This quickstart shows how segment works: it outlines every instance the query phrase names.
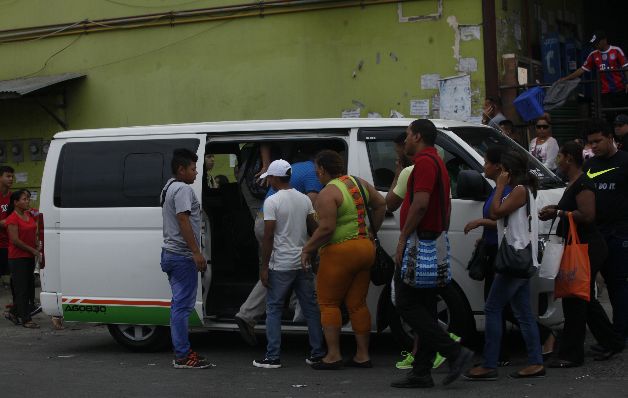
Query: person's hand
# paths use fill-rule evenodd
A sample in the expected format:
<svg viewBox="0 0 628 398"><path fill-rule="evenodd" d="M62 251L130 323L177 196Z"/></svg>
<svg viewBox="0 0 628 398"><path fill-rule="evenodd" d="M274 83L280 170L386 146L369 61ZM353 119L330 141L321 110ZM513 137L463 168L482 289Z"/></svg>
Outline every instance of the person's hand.
<svg viewBox="0 0 628 398"><path fill-rule="evenodd" d="M502 171L498 177L496 181L496 185L499 186L503 187L507 185L509 183L510 177L509 173L505 171Z"/></svg>
<svg viewBox="0 0 628 398"><path fill-rule="evenodd" d="M269 280L268 282L269 276L269 268L267 267L262 267L260 270L260 280L263 286L267 288L269 287Z"/></svg>
<svg viewBox="0 0 628 398"><path fill-rule="evenodd" d="M471 231L481 226L480 220L473 220L466 224L465 228L464 226L464 231L465 235L469 233Z"/></svg>
<svg viewBox="0 0 628 398"><path fill-rule="evenodd" d="M557 209L553 206L544 206L539 212L539 219L542 221L546 221L555 218L557 213Z"/></svg>
<svg viewBox="0 0 628 398"><path fill-rule="evenodd" d="M311 263L311 254L310 252L302 251L301 256L301 265L303 270L305 271L311 266L310 261Z"/></svg>
<svg viewBox="0 0 628 398"><path fill-rule="evenodd" d="M400 236L396 251L395 259L395 263L399 266L402 264L406 243L407 238L406 240L405 238Z"/></svg>
<svg viewBox="0 0 628 398"><path fill-rule="evenodd" d="M197 271L200 272L204 272L207 268L207 262L203 255L200 252L193 255L193 260L196 266Z"/></svg>

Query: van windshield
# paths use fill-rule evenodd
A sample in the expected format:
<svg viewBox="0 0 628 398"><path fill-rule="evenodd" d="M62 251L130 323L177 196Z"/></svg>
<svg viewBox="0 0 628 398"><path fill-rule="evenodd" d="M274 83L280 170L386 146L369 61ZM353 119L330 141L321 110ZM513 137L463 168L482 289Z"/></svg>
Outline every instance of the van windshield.
<svg viewBox="0 0 628 398"><path fill-rule="evenodd" d="M524 153L528 158L531 172L536 175L539 180L539 185L541 189L547 189L564 187L565 185L562 180L542 165L537 159L530 155L528 151L513 141L492 128L484 127L457 127L448 129L474 148L483 158L488 147L497 145L502 146Z"/></svg>

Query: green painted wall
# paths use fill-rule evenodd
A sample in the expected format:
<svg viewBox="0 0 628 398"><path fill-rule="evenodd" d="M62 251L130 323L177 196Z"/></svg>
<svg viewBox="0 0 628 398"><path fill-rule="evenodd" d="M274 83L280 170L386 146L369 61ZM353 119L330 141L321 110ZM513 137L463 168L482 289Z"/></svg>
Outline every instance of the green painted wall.
<svg viewBox="0 0 628 398"><path fill-rule="evenodd" d="M89 74L85 81L72 83L68 91L67 119L71 129L226 120L339 117L342 111L363 103L362 117L373 111L387 118L392 108L409 117L410 99L432 99L437 90L421 90L421 75L436 73L444 77L458 74L455 47L462 58L476 58L478 67L472 74L473 116L479 116L484 90L483 48L481 39L456 41L454 25L480 25L482 20L480 0L444 0L443 16L438 21L399 23L397 4L393 4L245 19L154 28L137 29L0 44L0 79L10 79L32 74L47 75L75 71ZM175 9L208 7L226 4L218 1L183 2L126 0L118 2L67 0L52 7L46 0L0 4L0 30L82 20L143 14ZM0 101L0 140L29 137L49 137L60 129L51 118L29 101ZM403 4L403 16L436 13L437 0L422 0ZM29 186L38 187L42 163L23 162L15 168L28 171L33 179Z"/></svg>

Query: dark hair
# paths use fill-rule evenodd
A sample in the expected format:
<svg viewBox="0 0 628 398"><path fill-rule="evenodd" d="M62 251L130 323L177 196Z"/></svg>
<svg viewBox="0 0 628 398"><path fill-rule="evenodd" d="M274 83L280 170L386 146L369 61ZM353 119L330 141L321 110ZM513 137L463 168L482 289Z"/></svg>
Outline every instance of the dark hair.
<svg viewBox="0 0 628 398"><path fill-rule="evenodd" d="M488 101L497 106L500 107L502 106L502 102L500 97L486 97L486 101Z"/></svg>
<svg viewBox="0 0 628 398"><path fill-rule="evenodd" d="M10 198L7 210L7 216L11 214L14 211L15 207L15 203L13 202L20 200L21 196L24 194L28 195L30 198L31 194L30 191L26 189L19 189L19 190L12 192Z"/></svg>
<svg viewBox="0 0 628 398"><path fill-rule="evenodd" d="M486 153L485 151L485 156L488 161L494 164L498 164L501 163L501 158L502 154L506 151L506 148L502 146L496 145L487 148Z"/></svg>
<svg viewBox="0 0 628 398"><path fill-rule="evenodd" d="M176 175L180 166L184 168L188 167L192 163L198 162L198 156L193 152L188 149L184 148L174 149L171 164L171 170L173 175Z"/></svg>
<svg viewBox="0 0 628 398"><path fill-rule="evenodd" d="M514 124L511 120L507 119L504 119L497 124L500 126L507 126L511 128L512 129L514 128Z"/></svg>
<svg viewBox="0 0 628 398"><path fill-rule="evenodd" d="M15 173L15 171L12 167L7 165L2 165L4 166L0 166L0 176L1 176L5 173Z"/></svg>
<svg viewBox="0 0 628 398"><path fill-rule="evenodd" d="M583 163L583 151L584 147L580 144L574 140L575 141L570 141L566 142L561 146L559 151L562 155L567 156L571 156L578 167L581 167Z"/></svg>
<svg viewBox="0 0 628 398"><path fill-rule="evenodd" d="M513 150L511 150L502 153L501 160L501 164L504 170L510 174L511 184L513 187L517 185L523 185L529 188L535 197L538 187L538 180L536 176L529 171L530 169L528 162L528 158L521 152Z"/></svg>
<svg viewBox="0 0 628 398"><path fill-rule="evenodd" d="M407 134L404 132L405 133L401 133L394 138L393 141L395 144L399 145L403 145L405 142Z"/></svg>
<svg viewBox="0 0 628 398"><path fill-rule="evenodd" d="M224 175L220 174L221 175L216 175L214 178L214 180L218 185L220 187L225 185L229 183L228 177Z"/></svg>
<svg viewBox="0 0 628 398"><path fill-rule="evenodd" d="M606 137L612 137L614 133L613 132L609 124L604 120L598 118L594 118L589 121L585 129L585 140L590 135L600 133Z"/></svg>
<svg viewBox="0 0 628 398"><path fill-rule="evenodd" d="M417 119L411 123L409 127L414 135L421 134L421 137L427 146L434 146L436 140L437 134L437 130L434 124L430 120L426 119Z"/></svg>
<svg viewBox="0 0 628 398"><path fill-rule="evenodd" d="M288 169L286 172L286 176L282 176L278 177L281 182L284 183L289 183L291 179L291 169Z"/></svg>
<svg viewBox="0 0 628 398"><path fill-rule="evenodd" d="M318 166L323 168L330 176L335 177L343 175L346 173L346 167L344 162L341 156L337 152L330 150L323 150L317 154L315 158L315 162Z"/></svg>

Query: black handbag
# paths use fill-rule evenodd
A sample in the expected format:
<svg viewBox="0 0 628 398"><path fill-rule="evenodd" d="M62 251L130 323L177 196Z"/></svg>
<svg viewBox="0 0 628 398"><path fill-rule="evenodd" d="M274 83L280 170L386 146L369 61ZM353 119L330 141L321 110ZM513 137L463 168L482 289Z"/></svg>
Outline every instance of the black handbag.
<svg viewBox="0 0 628 398"><path fill-rule="evenodd" d="M504 235L498 250L495 262L495 272L501 274L516 278L528 279L534 275L538 268L534 266L532 248L532 241L523 249L517 249L508 243L506 231L508 226L508 215L504 220ZM532 221L530 211L529 194L526 187L526 212L528 220L528 231L531 232L531 223Z"/></svg>
<svg viewBox="0 0 628 398"><path fill-rule="evenodd" d="M391 282L394 273L395 265L394 260L392 259L381 245L378 239L375 231L371 228L376 248L375 259L370 271L370 275L371 281L374 285L379 286L387 284ZM371 215L363 188L358 178L353 176L352 176L358 187L361 195L365 203L365 207L369 224L371 224Z"/></svg>
<svg viewBox="0 0 628 398"><path fill-rule="evenodd" d="M478 281L484 280L489 266L489 257L486 246L486 241L482 237L477 243L467 267L468 272L471 279Z"/></svg>

